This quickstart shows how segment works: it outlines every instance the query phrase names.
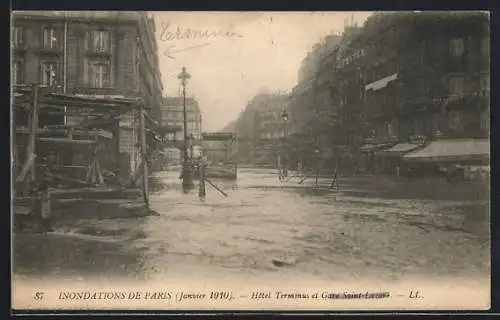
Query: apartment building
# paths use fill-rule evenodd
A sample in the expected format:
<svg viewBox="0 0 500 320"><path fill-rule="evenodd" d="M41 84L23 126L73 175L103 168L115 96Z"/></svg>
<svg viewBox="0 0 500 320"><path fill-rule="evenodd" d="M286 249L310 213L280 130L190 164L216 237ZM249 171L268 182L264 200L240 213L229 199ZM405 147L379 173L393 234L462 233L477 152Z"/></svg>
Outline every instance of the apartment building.
<svg viewBox="0 0 500 320"><path fill-rule="evenodd" d="M288 118L286 122L282 114L286 110L289 99L289 95L285 93L279 93L266 92L255 95L238 119L235 125L235 131L238 139L237 152L240 163L249 163L267 166L274 166L276 162L276 158L277 154L283 151L285 130L289 128Z"/></svg>
<svg viewBox="0 0 500 320"><path fill-rule="evenodd" d="M143 12L95 11L18 11L13 13L11 41L12 53L11 78L12 84L38 84L51 88L56 91L88 95L119 96L130 98L142 98L148 108L151 117L155 118L159 113L163 89L159 67L154 19ZM121 171L133 171L138 161L135 145L138 141L138 122L135 114L129 113L120 118L119 147L123 158L127 158L128 167ZM53 125L63 125L70 126L81 121L81 117L41 114L40 119L40 126ZM16 120L23 122L23 115L18 114Z"/></svg>

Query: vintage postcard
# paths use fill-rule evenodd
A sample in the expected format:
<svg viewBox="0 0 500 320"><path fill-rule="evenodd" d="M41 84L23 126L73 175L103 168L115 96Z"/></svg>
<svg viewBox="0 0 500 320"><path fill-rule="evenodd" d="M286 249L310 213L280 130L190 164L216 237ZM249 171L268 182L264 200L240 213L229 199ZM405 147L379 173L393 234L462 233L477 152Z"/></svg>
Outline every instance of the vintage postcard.
<svg viewBox="0 0 500 320"><path fill-rule="evenodd" d="M15 11L11 18L12 144L12 267L13 309L68 310L276 310L287 311L320 310L332 312L343 310L488 310L490 306L490 33L489 12L170 12L78 11Z"/></svg>

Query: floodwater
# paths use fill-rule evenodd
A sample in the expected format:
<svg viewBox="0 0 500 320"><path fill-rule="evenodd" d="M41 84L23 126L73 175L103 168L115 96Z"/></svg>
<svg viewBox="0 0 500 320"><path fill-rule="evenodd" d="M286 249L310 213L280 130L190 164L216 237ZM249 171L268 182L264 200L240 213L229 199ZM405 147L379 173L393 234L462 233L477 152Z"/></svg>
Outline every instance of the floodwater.
<svg viewBox="0 0 500 320"><path fill-rule="evenodd" d="M84 219L57 225L54 232L49 234L20 233L14 236L14 272L25 277L59 276L80 278L85 277L124 277L128 279L159 281L166 278L217 277L247 279L251 276L289 279L308 278L322 280L360 279L373 277L389 280L400 280L408 277L447 276L490 278L489 205L486 201L455 199L430 199L409 191L407 196L391 196L391 190L381 194L387 183L372 184L373 178L339 178L340 192L312 187L313 179L309 179L300 184L296 177L281 183L272 170L241 169L238 181L213 181L228 194L227 198L208 184L205 202L199 200L197 189L187 194L181 192L178 172L161 172L152 177L151 207L160 215L142 218L98 220ZM328 187L329 179L320 179L320 184Z"/></svg>

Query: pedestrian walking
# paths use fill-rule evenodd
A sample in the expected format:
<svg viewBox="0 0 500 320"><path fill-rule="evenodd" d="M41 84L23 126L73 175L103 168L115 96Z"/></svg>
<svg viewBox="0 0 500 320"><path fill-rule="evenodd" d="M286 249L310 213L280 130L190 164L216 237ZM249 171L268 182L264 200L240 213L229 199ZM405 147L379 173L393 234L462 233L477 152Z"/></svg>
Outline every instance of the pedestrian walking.
<svg viewBox="0 0 500 320"><path fill-rule="evenodd" d="M278 153L277 158L277 162L278 176L278 177L281 182L284 178L282 170L281 159L281 157Z"/></svg>
<svg viewBox="0 0 500 320"><path fill-rule="evenodd" d="M199 165L199 197L201 201L204 201L206 196L205 180L206 176L206 172L207 162L205 158L203 157L204 158L200 158Z"/></svg>

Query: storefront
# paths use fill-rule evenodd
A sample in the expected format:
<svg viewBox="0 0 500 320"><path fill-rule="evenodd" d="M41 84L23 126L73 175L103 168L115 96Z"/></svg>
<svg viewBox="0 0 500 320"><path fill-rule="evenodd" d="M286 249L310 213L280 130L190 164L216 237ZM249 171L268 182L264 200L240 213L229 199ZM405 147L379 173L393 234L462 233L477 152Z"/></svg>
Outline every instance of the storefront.
<svg viewBox="0 0 500 320"><path fill-rule="evenodd" d="M383 157L377 157L376 152L392 147L395 143L380 143L378 144L366 144L361 147L362 159L362 164L361 166L366 173L371 174L379 173L383 172L383 169L385 166Z"/></svg>
<svg viewBox="0 0 500 320"><path fill-rule="evenodd" d="M405 154L402 158L406 168L410 171L408 175L415 175L430 174L439 172L444 173L449 173L454 168L460 167L463 168L463 178L467 178L469 169L476 166L485 166L489 165L490 151L490 143L489 139L445 139L433 141L423 148Z"/></svg>
<svg viewBox="0 0 500 320"><path fill-rule="evenodd" d="M389 148L374 152L376 153L374 154L379 158L383 159L383 161L379 161L384 165L381 169L384 173L388 173L395 174L399 176L402 170L405 171L404 164L401 158L407 153L421 149L425 147L425 144L421 143L399 143Z"/></svg>

